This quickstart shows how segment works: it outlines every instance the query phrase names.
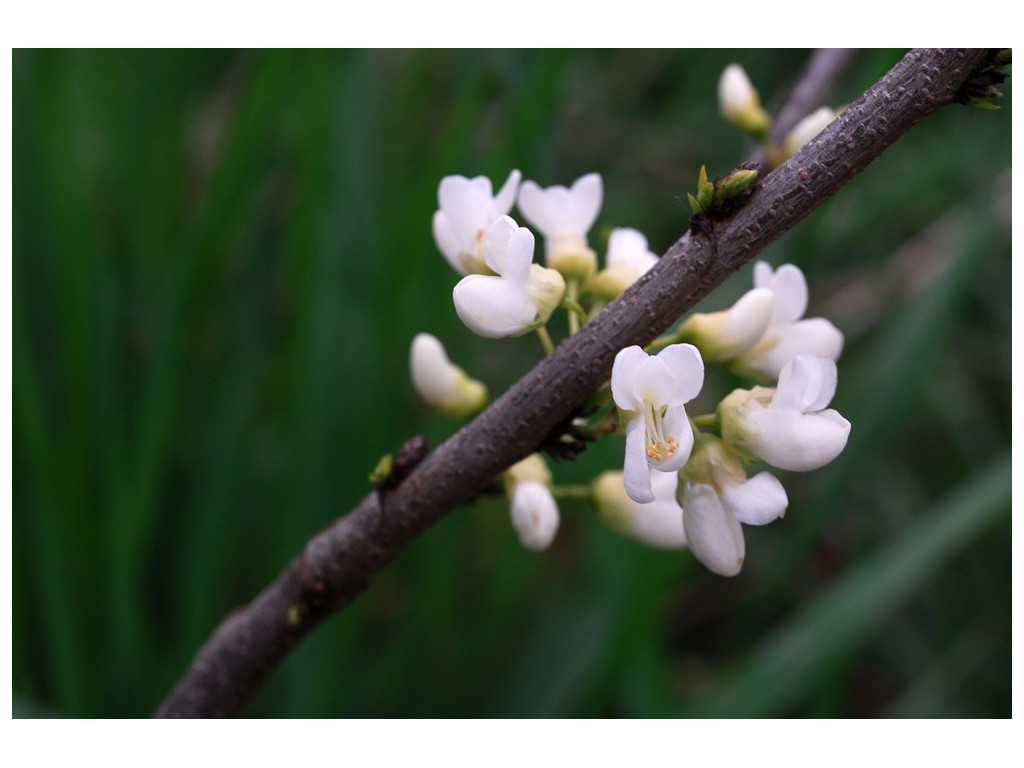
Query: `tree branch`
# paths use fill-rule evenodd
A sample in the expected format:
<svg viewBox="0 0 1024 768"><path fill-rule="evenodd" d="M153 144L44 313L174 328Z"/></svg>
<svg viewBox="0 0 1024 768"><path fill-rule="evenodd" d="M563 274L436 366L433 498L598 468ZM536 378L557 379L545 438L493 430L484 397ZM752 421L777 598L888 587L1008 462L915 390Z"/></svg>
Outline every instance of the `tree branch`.
<svg viewBox="0 0 1024 768"><path fill-rule="evenodd" d="M823 202L919 120L955 99L964 80L985 60L986 49L913 50L857 102L795 156L760 181L748 203L729 220L715 224L711 235L685 235L671 247L658 265L596 317L580 334L568 339L481 414L415 466L397 488L367 496L358 507L311 539L284 572L249 604L228 616L198 653L189 671L155 714L166 717L220 717L234 715L256 693L289 650L325 618L352 601L407 544L449 512L472 499L510 465L530 454L608 378L615 354L625 346L648 344L722 281Z"/></svg>

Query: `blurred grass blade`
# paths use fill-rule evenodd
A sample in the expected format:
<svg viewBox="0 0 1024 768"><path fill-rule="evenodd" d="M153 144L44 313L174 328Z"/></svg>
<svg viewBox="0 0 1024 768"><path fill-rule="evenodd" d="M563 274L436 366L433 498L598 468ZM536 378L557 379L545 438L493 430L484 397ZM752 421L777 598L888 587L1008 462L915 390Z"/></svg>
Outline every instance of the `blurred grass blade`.
<svg viewBox="0 0 1024 768"><path fill-rule="evenodd" d="M726 678L714 693L690 706L687 715L714 717L759 717L780 715L799 700L817 678L817 672L882 629L891 613L982 531L1009 512L1011 496L1011 461L1008 453L986 470L975 475L943 502L902 533L894 543L873 557L868 557L830 588L825 588L808 606L760 645L746 664L732 676Z"/></svg>

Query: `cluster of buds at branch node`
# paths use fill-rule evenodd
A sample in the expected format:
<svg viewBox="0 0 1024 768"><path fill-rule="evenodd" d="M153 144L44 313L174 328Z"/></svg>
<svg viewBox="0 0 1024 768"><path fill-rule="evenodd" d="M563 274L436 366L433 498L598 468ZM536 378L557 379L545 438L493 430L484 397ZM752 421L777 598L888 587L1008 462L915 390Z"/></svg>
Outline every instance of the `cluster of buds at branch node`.
<svg viewBox="0 0 1024 768"><path fill-rule="evenodd" d="M745 203L753 190L753 185L759 174L759 167L752 163L744 163L731 172L717 178L712 182L708 181L706 166L701 166L695 194L686 193L693 215L691 219L691 228L696 232L701 230L701 220L721 221L729 216Z"/></svg>
<svg viewBox="0 0 1024 768"><path fill-rule="evenodd" d="M959 103L979 108L993 110L1000 109L999 105L993 103L994 99L1002 98L1003 93L995 86L1005 81L1008 76L1002 68L1012 63L1012 49L1002 49L994 52L987 63L976 71L965 81L960 90L958 97Z"/></svg>

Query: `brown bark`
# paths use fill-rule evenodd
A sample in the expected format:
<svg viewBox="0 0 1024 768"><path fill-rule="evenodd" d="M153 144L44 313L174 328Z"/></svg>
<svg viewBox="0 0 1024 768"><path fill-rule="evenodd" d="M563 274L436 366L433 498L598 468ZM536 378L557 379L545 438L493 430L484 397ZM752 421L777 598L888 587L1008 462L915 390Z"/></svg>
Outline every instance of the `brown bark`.
<svg viewBox="0 0 1024 768"><path fill-rule="evenodd" d="M289 650L325 618L354 599L366 588L371 578L416 537L450 511L472 499L510 465L529 454L593 392L607 380L615 354L628 345L649 343L732 273L817 207L923 117L956 100L963 81L985 60L987 49L920 49L910 53L801 152L761 180L746 205L708 234L682 236L667 252L660 263L576 335L564 342L480 415L425 458L395 489L368 495L360 505L310 540L284 573L250 603L228 616L198 653L189 671L156 713L165 717L218 717L234 715L256 693Z"/></svg>

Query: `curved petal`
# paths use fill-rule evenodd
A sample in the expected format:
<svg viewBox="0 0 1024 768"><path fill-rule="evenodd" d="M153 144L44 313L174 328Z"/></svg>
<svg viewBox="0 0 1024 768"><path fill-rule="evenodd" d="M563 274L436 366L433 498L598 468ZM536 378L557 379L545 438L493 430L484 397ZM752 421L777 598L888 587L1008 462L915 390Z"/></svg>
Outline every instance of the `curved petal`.
<svg viewBox="0 0 1024 768"><path fill-rule="evenodd" d="M711 571L723 576L736 576L743 565L745 554L745 544L741 526L734 516L725 509L714 489L710 485L698 484L687 484L683 492L683 512L684 529L688 544L696 557Z"/></svg>
<svg viewBox="0 0 1024 768"><path fill-rule="evenodd" d="M651 547L662 549L680 549L686 546L682 509L675 498L678 479L677 473L656 473L651 476L652 490L655 498L651 503L639 504L633 501L625 494L622 472L609 471L604 473L593 483L592 487L602 520L618 532Z"/></svg>
<svg viewBox="0 0 1024 768"><path fill-rule="evenodd" d="M831 322L823 318L809 318L777 329L779 334L779 343L765 356L780 370L787 363L799 354L809 354L835 361L841 354L844 343L844 336Z"/></svg>
<svg viewBox="0 0 1024 768"><path fill-rule="evenodd" d="M785 409L794 409L804 413L816 412L826 408L834 395L837 384L837 368L835 362L829 359L807 354L800 354L792 359L780 372L778 385L771 407Z"/></svg>
<svg viewBox="0 0 1024 768"><path fill-rule="evenodd" d="M672 455L660 462L656 463L652 462L651 467L662 472L676 472L686 464L690 457L694 442L693 430L683 406L674 406L668 408L662 420L665 435L676 440L676 449Z"/></svg>
<svg viewBox="0 0 1024 768"><path fill-rule="evenodd" d="M671 398L661 401L670 404L684 404L695 398L699 393L703 385L704 375L704 365L699 352L692 344L675 344L667 347L657 354L657 359L665 365L672 374L674 381L674 390Z"/></svg>
<svg viewBox="0 0 1024 768"><path fill-rule="evenodd" d="M514 220L507 216L500 216L491 223L487 230L485 238L485 264L498 275L504 276L506 272L510 243L513 233L517 231L518 226Z"/></svg>
<svg viewBox="0 0 1024 768"><path fill-rule="evenodd" d="M562 235L574 235L585 236L595 220L600 209L603 193L600 174L592 173L578 179L570 190L560 184L542 189L533 181L525 181L520 190L518 202L519 209L523 216L547 238L552 239Z"/></svg>
<svg viewBox="0 0 1024 768"><path fill-rule="evenodd" d="M773 324L783 324L792 322L802 317L807 308L808 298L808 288L806 279L799 268L791 264L783 264L771 276L766 287L770 288L775 295L775 307L773 317Z"/></svg>
<svg viewBox="0 0 1024 768"><path fill-rule="evenodd" d="M557 532L560 520L557 504L550 491L545 485L537 482L524 482L516 485L512 495L510 515L512 523L523 546L532 550L542 550L550 546Z"/></svg>
<svg viewBox="0 0 1024 768"><path fill-rule="evenodd" d="M767 472L762 472L741 483L722 483L722 501L725 507L742 523L754 525L765 525L783 516L788 505L788 498L785 490L780 481L773 475Z"/></svg>
<svg viewBox="0 0 1024 768"><path fill-rule="evenodd" d="M439 250L451 266L459 273L465 275L466 271L458 255L464 249L464 242L450 219L442 210L434 212L432 227L435 242Z"/></svg>
<svg viewBox="0 0 1024 768"><path fill-rule="evenodd" d="M646 441L645 425L643 418L631 418L627 421L625 429L626 433L624 467L624 485L627 493L632 500L641 504L645 504L655 500L651 485L651 473L645 449Z"/></svg>
<svg viewBox="0 0 1024 768"><path fill-rule="evenodd" d="M649 250L647 238L640 231L630 228L617 228L612 230L608 242L606 263L609 267L619 264L642 274L658 263L658 257Z"/></svg>
<svg viewBox="0 0 1024 768"><path fill-rule="evenodd" d="M439 185L438 192L439 207L450 218L457 229L478 229L486 226L487 222L494 217L491 181L482 175L471 179L456 175L443 178Z"/></svg>
<svg viewBox="0 0 1024 768"><path fill-rule="evenodd" d="M533 233L525 227L517 226L508 237L503 276L507 279L524 283L529 281L533 259L535 242Z"/></svg>
<svg viewBox="0 0 1024 768"><path fill-rule="evenodd" d="M411 377L415 388L425 402L432 406L444 401L452 396L455 381L457 374L447 355L441 342L431 334L419 333L413 340L410 350L410 367Z"/></svg>
<svg viewBox="0 0 1024 768"><path fill-rule="evenodd" d="M515 202L516 196L521 178L521 173L517 168L510 172L509 176L499 191L495 196L493 202L495 215L503 215L508 214Z"/></svg>
<svg viewBox="0 0 1024 768"><path fill-rule="evenodd" d="M728 340L730 348L737 355L745 351L755 343L764 335L774 311L774 293L765 288L753 288L740 297L728 312L726 320L720 331L720 335Z"/></svg>
<svg viewBox="0 0 1024 768"><path fill-rule="evenodd" d="M798 410L771 408L751 413L748 418L750 430L753 434L748 436L747 445L760 459L777 468L794 471L809 471L828 464L843 451L849 435L850 423L837 412L830 409L819 413L801 414Z"/></svg>
<svg viewBox="0 0 1024 768"><path fill-rule="evenodd" d="M528 294L528 286L496 276L470 275L461 280L453 289L453 298L457 313L467 327L478 335L490 338L500 338L522 333L535 323L536 309Z"/></svg>
<svg viewBox="0 0 1024 768"><path fill-rule="evenodd" d="M571 219L572 230L585 235L593 225L601 208L603 196L603 185L601 176L596 173L590 173L576 180L572 186L567 214Z"/></svg>
<svg viewBox="0 0 1024 768"><path fill-rule="evenodd" d="M544 235L548 236L555 229L556 217L556 212L551 210L547 201L547 191L531 180L527 180L521 186L518 196L518 207L523 217Z"/></svg>
<svg viewBox="0 0 1024 768"><path fill-rule="evenodd" d="M614 361L611 376L611 388L614 401L617 407L624 411L637 411L642 409L643 405L642 398L638 394L636 385L637 377L641 365L647 360L648 356L640 347L635 345L623 349L618 352Z"/></svg>

